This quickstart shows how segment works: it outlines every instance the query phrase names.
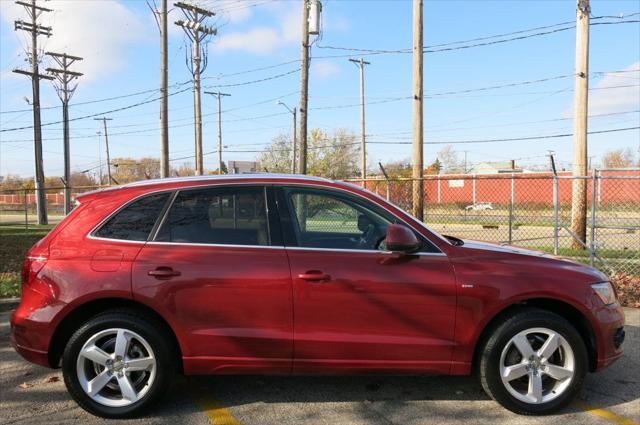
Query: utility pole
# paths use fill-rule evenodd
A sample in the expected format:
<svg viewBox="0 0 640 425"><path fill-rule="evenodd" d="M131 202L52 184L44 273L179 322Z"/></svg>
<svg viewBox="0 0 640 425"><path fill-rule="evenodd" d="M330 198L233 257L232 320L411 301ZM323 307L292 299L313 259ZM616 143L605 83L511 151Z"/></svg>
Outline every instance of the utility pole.
<svg viewBox="0 0 640 425"><path fill-rule="evenodd" d="M179 20L174 23L181 27L192 42L191 65L187 61L187 65L193 77L194 105L195 135L195 157L196 175L203 175L203 169L202 128L201 107L201 89L200 76L205 70L207 66L207 52L206 45L203 49L200 44L206 41L210 36L216 34L217 30L204 24L206 18L214 16L215 13L206 9L193 5L182 2L178 2L173 4L182 10L186 20Z"/></svg>
<svg viewBox="0 0 640 425"><path fill-rule="evenodd" d="M169 177L169 152L168 129L168 77L167 50L168 52L167 37L168 32L167 25L168 17L167 6L167 0L160 0L160 11L153 7L147 2L148 6L154 15L159 30L161 41L160 85L160 91L161 95L160 100L160 174L161 178Z"/></svg>
<svg viewBox="0 0 640 425"><path fill-rule="evenodd" d="M98 172L99 186L102 186L103 176L102 160L101 155L101 136L102 132L97 130L96 134L98 139Z"/></svg>
<svg viewBox="0 0 640 425"><path fill-rule="evenodd" d="M103 118L94 118L94 120L101 121L103 122L106 151L107 171L108 180L108 184L111 185L114 180L111 174L111 166L109 148L108 136L107 125L107 121L111 121L111 118L101 117Z"/></svg>
<svg viewBox="0 0 640 425"><path fill-rule="evenodd" d="M292 109L282 101L278 101L276 104L281 105L287 109L292 115L293 119L293 125L292 148L292 157L291 170L291 174L296 174L296 164L297 134L297 108L295 107Z"/></svg>
<svg viewBox="0 0 640 425"><path fill-rule="evenodd" d="M589 59L589 21L590 9L589 0L578 0L576 15L576 48L574 104L573 173L571 223L572 231L582 242L586 244L587 189L587 180L583 177L587 176L588 87L589 73L588 67ZM575 239L572 243L572 249L584 249L583 245Z"/></svg>
<svg viewBox="0 0 640 425"><path fill-rule="evenodd" d="M468 151L466 150L462 152L464 152L464 174L466 174L468 169L467 166L467 157Z"/></svg>
<svg viewBox="0 0 640 425"><path fill-rule="evenodd" d="M423 170L423 0L413 0L413 162L413 168L412 173L413 181L412 194L413 216L422 222L424 215L424 193Z"/></svg>
<svg viewBox="0 0 640 425"><path fill-rule="evenodd" d="M21 30L31 33L31 52L30 56L31 70L29 71L14 68L13 72L29 76L32 82L32 95L35 165L35 181L37 220L38 225L44 225L48 224L46 197L44 185L44 178L42 148L41 123L40 108L40 79L54 80L52 76L39 74L39 67L37 39L38 35L45 35L49 38L52 34L52 28L44 26L38 24L37 19L44 12L50 12L53 10L36 5L36 0L31 0L30 2L20 1L16 1L15 3L25 8L31 20L30 22L19 20L14 22L14 31Z"/></svg>
<svg viewBox="0 0 640 425"><path fill-rule="evenodd" d="M205 94L209 94L217 97L218 105L218 168L219 174L223 174L223 170L222 165L223 165L222 156L222 150L223 146L222 141L222 136L221 103L221 98L224 96L231 96L230 94L218 92L209 92L205 91Z"/></svg>
<svg viewBox="0 0 640 425"><path fill-rule="evenodd" d="M361 176L363 183L366 178L366 146L365 123L365 113L364 90L364 66L371 64L363 59L364 58L356 59L350 58L349 60L358 66L360 70L360 107L361 141Z"/></svg>
<svg viewBox="0 0 640 425"><path fill-rule="evenodd" d="M300 114L300 159L299 170L300 174L307 174L307 126L308 90L309 68L309 0L303 0L302 9L302 42L301 65L301 95L299 108Z"/></svg>
<svg viewBox="0 0 640 425"><path fill-rule="evenodd" d="M77 83L71 87L69 85L73 80L78 78L84 74L69 70L69 68L74 62L82 60L82 58L65 54L46 52L46 54L52 58L58 64L59 68L47 68L46 70L55 77L54 86L63 106L63 129L64 167L64 215L70 214L72 208L71 203L70 170L70 151L69 128L69 111L68 113L69 102L77 87Z"/></svg>

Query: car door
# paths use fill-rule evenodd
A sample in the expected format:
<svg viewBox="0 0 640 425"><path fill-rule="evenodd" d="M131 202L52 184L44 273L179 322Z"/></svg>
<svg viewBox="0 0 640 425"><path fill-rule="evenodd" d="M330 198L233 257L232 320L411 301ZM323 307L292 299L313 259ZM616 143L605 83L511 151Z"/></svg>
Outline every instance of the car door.
<svg viewBox="0 0 640 425"><path fill-rule="evenodd" d="M387 225L399 220L383 208L355 195L335 190L292 186L284 188L278 192L278 205L282 219L294 289L294 372L303 373L352 371L427 372L448 373L452 355L456 297L454 272L448 258L422 236L423 247L420 252L410 255L398 255L384 251L384 238Z"/></svg>
<svg viewBox="0 0 640 425"><path fill-rule="evenodd" d="M292 288L287 256L281 241L275 209L267 205L266 188L257 186L211 187L179 190L152 240L145 245L135 262L133 273L134 296L168 317L180 339L185 373L245 373L249 372L290 373L292 357Z"/></svg>

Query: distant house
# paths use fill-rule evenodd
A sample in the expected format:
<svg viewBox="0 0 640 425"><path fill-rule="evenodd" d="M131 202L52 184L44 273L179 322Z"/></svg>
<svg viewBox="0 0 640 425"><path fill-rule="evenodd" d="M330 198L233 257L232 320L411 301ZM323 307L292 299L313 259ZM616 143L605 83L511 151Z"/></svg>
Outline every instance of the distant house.
<svg viewBox="0 0 640 425"><path fill-rule="evenodd" d="M228 161L227 167L229 174L245 174L256 173L258 165L256 161Z"/></svg>
<svg viewBox="0 0 640 425"><path fill-rule="evenodd" d="M517 167L514 161L496 161L494 162L482 162L477 164L470 169L468 173L471 174L491 174L514 173L518 173L529 172L521 168Z"/></svg>

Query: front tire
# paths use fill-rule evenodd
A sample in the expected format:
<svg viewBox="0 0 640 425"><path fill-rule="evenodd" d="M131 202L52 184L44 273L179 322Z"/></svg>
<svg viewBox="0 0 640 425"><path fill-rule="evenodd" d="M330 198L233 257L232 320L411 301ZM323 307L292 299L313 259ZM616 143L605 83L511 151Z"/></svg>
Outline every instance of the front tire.
<svg viewBox="0 0 640 425"><path fill-rule="evenodd" d="M542 415L554 413L569 403L581 389L588 366L587 351L583 340L578 332L567 320L552 312L536 309L526 309L515 314L493 329L481 351L479 364L480 380L487 394L507 409L519 414L528 415Z"/></svg>
<svg viewBox="0 0 640 425"><path fill-rule="evenodd" d="M107 418L122 418L138 416L160 398L169 387L175 372L175 363L171 348L167 343L169 339L159 330L162 326L131 311L113 311L101 314L91 319L79 328L71 337L64 351L62 364L64 380L69 393L83 409L95 415Z"/></svg>

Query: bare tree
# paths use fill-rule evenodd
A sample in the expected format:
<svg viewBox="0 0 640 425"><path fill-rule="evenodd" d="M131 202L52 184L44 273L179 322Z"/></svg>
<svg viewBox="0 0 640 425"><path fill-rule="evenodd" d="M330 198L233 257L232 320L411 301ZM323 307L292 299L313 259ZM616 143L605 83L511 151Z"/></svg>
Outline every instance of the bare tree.
<svg viewBox="0 0 640 425"><path fill-rule="evenodd" d="M604 168L626 168L634 166L634 154L631 148L628 147L615 150L608 151L603 155L602 162Z"/></svg>
<svg viewBox="0 0 640 425"><path fill-rule="evenodd" d="M445 173L460 173L464 171L463 163L458 156L457 152L449 144L439 151L437 158L441 164L441 166Z"/></svg>
<svg viewBox="0 0 640 425"><path fill-rule="evenodd" d="M115 170L113 174L114 179L120 184L147 179L160 178L160 159L148 157L136 160L131 158L114 158L111 162Z"/></svg>

